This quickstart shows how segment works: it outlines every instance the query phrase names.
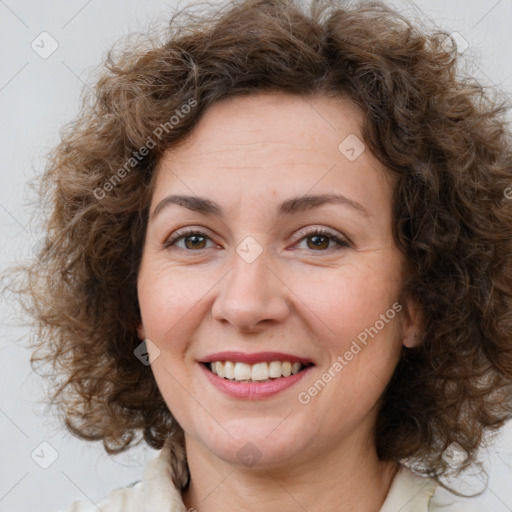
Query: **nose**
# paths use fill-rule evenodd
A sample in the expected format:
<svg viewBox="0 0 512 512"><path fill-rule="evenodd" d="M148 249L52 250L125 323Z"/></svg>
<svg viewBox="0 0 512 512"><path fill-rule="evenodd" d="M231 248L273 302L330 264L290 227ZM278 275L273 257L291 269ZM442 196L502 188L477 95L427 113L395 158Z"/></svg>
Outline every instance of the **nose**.
<svg viewBox="0 0 512 512"><path fill-rule="evenodd" d="M283 322L289 313L289 303L290 291L277 271L270 268L266 250L253 261L249 262L235 252L233 256L231 269L219 284L221 288L212 307L212 316L217 321L231 324L238 332L256 333L269 328L271 324Z"/></svg>

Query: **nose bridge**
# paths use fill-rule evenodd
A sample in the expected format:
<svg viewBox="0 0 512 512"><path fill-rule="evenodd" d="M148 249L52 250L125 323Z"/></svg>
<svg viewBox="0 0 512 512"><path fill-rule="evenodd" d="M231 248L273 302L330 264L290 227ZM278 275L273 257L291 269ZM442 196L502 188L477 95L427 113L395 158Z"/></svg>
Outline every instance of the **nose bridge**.
<svg viewBox="0 0 512 512"><path fill-rule="evenodd" d="M288 307L286 297L286 288L273 272L270 251L266 250L252 237L246 237L237 247L230 261L231 268L225 279L221 283L222 288L214 303L212 311L214 318L220 321L227 321L238 329L250 331L258 328L266 321L283 321L288 313Z"/></svg>

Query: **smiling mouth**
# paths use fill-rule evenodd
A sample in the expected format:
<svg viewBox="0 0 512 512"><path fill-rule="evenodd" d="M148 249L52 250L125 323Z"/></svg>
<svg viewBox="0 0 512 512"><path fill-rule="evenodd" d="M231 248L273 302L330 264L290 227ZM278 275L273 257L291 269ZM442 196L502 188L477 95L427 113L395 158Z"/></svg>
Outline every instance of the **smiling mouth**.
<svg viewBox="0 0 512 512"><path fill-rule="evenodd" d="M283 361L262 362L250 365L242 362L220 361L203 363L206 368L217 376L229 381L238 382L246 382L262 383L292 376L302 371L306 368L314 365L311 363L306 363Z"/></svg>

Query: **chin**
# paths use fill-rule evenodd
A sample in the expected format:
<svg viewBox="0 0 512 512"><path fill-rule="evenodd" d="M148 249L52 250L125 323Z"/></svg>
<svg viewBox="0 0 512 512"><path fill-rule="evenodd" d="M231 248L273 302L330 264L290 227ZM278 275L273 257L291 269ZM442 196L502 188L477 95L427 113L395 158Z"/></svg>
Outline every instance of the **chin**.
<svg viewBox="0 0 512 512"><path fill-rule="evenodd" d="M214 428L214 434L210 429L194 436L215 456L230 464L257 469L269 469L293 462L299 462L304 457L307 447L312 445L310 436L306 436L294 429L292 425L286 425L286 415L281 418L241 419L218 421L224 426L225 430L217 424Z"/></svg>

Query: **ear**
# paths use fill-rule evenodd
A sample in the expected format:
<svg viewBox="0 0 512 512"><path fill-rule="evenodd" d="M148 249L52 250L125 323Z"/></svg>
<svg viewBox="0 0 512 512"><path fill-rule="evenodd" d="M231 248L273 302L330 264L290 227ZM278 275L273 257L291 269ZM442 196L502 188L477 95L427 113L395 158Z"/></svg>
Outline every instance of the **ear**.
<svg viewBox="0 0 512 512"><path fill-rule="evenodd" d="M421 335L423 331L423 317L421 308L415 300L409 299L404 310L404 317L402 335L402 343L405 347L410 348L416 347L420 345L422 341Z"/></svg>
<svg viewBox="0 0 512 512"><path fill-rule="evenodd" d="M137 329L137 333L140 340L145 340L146 338L145 334L145 330L141 322L138 326Z"/></svg>

